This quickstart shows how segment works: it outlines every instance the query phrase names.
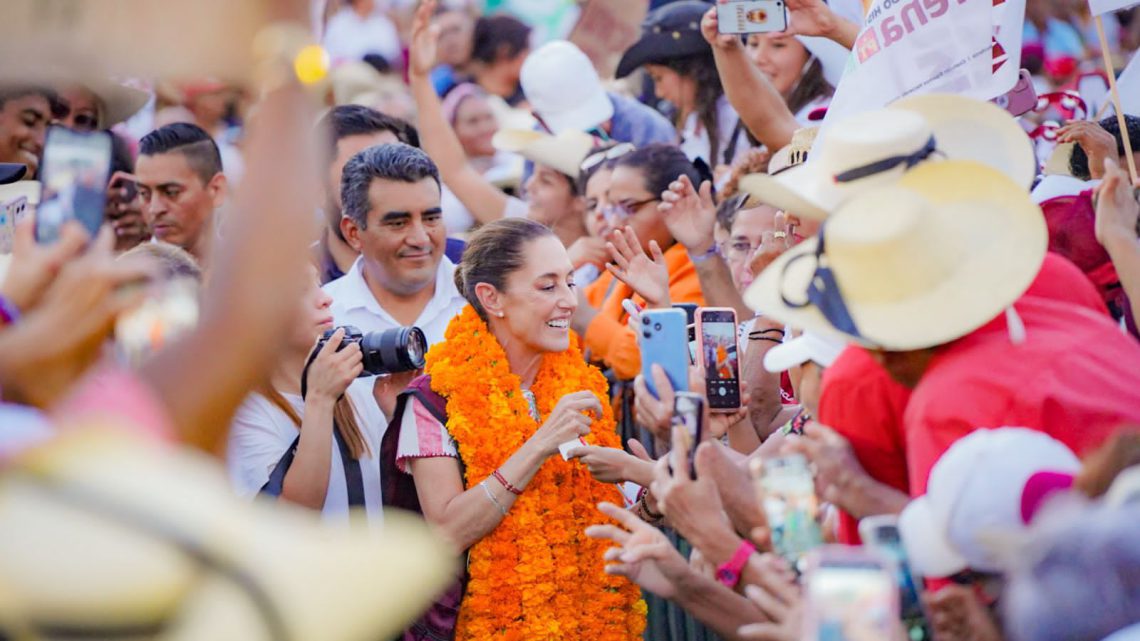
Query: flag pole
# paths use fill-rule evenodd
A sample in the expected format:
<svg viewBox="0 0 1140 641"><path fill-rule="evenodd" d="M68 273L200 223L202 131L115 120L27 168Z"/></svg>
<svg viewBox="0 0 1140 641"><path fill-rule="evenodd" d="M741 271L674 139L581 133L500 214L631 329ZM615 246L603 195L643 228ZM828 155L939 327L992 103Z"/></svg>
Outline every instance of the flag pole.
<svg viewBox="0 0 1140 641"><path fill-rule="evenodd" d="M1137 173L1137 168L1127 127L1115 78L1115 74L1101 16L1097 14L1094 19L1110 90L1112 101L1121 133L1124 148L1131 179L1132 185L1140 185L1140 177Z"/></svg>

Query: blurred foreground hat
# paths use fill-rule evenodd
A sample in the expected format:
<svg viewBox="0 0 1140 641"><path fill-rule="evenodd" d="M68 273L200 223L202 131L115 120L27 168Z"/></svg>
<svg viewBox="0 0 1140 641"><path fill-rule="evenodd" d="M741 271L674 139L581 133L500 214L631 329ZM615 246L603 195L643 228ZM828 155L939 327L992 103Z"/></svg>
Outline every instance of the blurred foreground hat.
<svg viewBox="0 0 1140 641"><path fill-rule="evenodd" d="M0 572L10 615L27 622L46 636L61 630L81 631L90 638L211 639L361 641L391 637L416 618L454 577L454 554L420 520L386 511L383 527L337 526L322 523L317 514L283 504L245 501L234 496L219 465L200 454L165 447L124 432L92 428L76 430L6 463L0 475Z"/></svg>
<svg viewBox="0 0 1140 641"><path fill-rule="evenodd" d="M579 130L566 130L555 136L540 131L511 129L502 129L496 133L491 142L499 150L518 154L535 163L548 166L577 181L582 162L594 146L594 137Z"/></svg>
<svg viewBox="0 0 1140 641"><path fill-rule="evenodd" d="M806 162L819 132L819 126L799 128L793 134L791 142L778 150L773 154L768 164L768 169L766 173L770 176L775 176L791 168L802 164Z"/></svg>
<svg viewBox="0 0 1140 641"><path fill-rule="evenodd" d="M802 365L810 361L815 363L822 367L828 367L836 360L846 347L846 342L834 337L817 334L813 332L804 332L799 336L788 340L783 343L772 348L765 354L763 365L768 372L777 373L786 371L796 366Z"/></svg>
<svg viewBox="0 0 1140 641"><path fill-rule="evenodd" d="M745 293L745 301L756 311L791 326L823 334L840 333L862 344L901 351L932 347L955 340L985 324L1020 297L1038 273L1047 248L1047 229L1040 211L1020 186L990 167L961 159L920 164L890 185L861 193L848 201L821 227L819 234L788 250L765 269Z"/></svg>
<svg viewBox="0 0 1140 641"><path fill-rule="evenodd" d="M27 167L22 163L0 163L0 185L4 185L16 182L22 179L27 172Z"/></svg>
<svg viewBox="0 0 1140 641"><path fill-rule="evenodd" d="M91 92L100 101L99 119L98 128L107 129L126 121L140 111L150 99L151 93L129 86L103 76L93 76L80 80L76 83Z"/></svg>
<svg viewBox="0 0 1140 641"><path fill-rule="evenodd" d="M909 503L900 516L899 527L910 561L917 572L928 577L949 577L968 568L988 572L1004 571L1002 551L986 540L1000 541L1003 535L1022 531L1048 495L1071 486L1073 476L1080 468L1080 461L1068 447L1042 432L1023 428L1006 427L998 429L979 429L958 440L941 457L931 471L926 494Z"/></svg>
<svg viewBox="0 0 1140 641"><path fill-rule="evenodd" d="M643 23L641 37L623 54L616 71L616 78L627 76L642 65L669 61L704 53L711 55L711 47L701 33L700 26L703 15L711 8L711 4L697 0L681 0L661 7L651 12Z"/></svg>
<svg viewBox="0 0 1140 641"><path fill-rule="evenodd" d="M1005 174L1024 190L1028 190L1036 175L1037 165L1032 146L1020 125L1004 110L990 103L948 94L930 94L898 100L888 108L857 114L835 123L824 137L814 144L809 162L774 176L763 174L750 175L740 180L740 188L760 203L771 205L797 216L821 220L850 198L869 189L894 183L907 169L926 161L946 158L972 160L989 166Z"/></svg>
<svg viewBox="0 0 1140 641"><path fill-rule="evenodd" d="M613 118L614 108L590 59L575 45L567 41L555 41L546 44L530 53L521 68L520 83L533 111L555 135L568 130L590 131Z"/></svg>

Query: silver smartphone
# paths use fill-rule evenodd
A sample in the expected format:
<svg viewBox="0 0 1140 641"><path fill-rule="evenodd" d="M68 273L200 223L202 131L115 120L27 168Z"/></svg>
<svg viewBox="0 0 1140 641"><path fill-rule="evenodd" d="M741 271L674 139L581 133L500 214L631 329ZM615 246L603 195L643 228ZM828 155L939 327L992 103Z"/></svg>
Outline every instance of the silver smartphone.
<svg viewBox="0 0 1140 641"><path fill-rule="evenodd" d="M724 34L745 34L779 32L786 31L788 23L786 9L783 0L746 0L748 1L731 2L717 5L718 31Z"/></svg>

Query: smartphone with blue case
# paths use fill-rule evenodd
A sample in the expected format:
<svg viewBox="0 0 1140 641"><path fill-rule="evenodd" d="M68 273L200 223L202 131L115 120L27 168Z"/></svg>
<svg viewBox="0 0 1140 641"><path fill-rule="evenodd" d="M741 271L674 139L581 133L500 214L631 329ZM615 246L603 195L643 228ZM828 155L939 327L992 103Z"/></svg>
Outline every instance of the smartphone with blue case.
<svg viewBox="0 0 1140 641"><path fill-rule="evenodd" d="M642 374L650 392L656 397L660 397L653 380L652 367L655 363L662 367L675 391L688 391L688 371L690 360L688 332L688 319L685 311L678 309L655 309L641 312L641 322L638 328L638 337L642 366Z"/></svg>

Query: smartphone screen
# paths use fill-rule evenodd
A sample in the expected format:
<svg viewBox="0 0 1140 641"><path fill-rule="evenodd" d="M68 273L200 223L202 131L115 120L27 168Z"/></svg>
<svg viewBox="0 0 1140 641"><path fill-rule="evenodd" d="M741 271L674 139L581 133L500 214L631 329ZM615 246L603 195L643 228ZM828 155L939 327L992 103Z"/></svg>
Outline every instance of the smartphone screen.
<svg viewBox="0 0 1140 641"><path fill-rule="evenodd" d="M103 223L105 197L111 162L111 138L106 132L80 133L61 127L51 127L47 133L42 168L43 195L36 211L36 238L39 243L53 243L59 238L60 229L65 222L73 220L79 221L93 238Z"/></svg>
<svg viewBox="0 0 1140 641"><path fill-rule="evenodd" d="M890 558L895 564L901 616L911 641L922 641L933 637L926 621L917 582L911 572L895 517L870 517L859 524L864 544ZM869 524L865 529L863 523Z"/></svg>
<svg viewBox="0 0 1140 641"><path fill-rule="evenodd" d="M758 488L761 495L761 504L768 521L774 549L798 571L803 571L804 556L822 543L821 531L818 523L819 503L815 493L814 482L805 457L798 455L763 460L759 470Z"/></svg>
<svg viewBox="0 0 1140 641"><path fill-rule="evenodd" d="M896 589L890 568L880 560L854 549L834 555L825 554L813 565L806 578L806 593L808 614L805 638L827 641L855 641L863 639L892 639L898 616Z"/></svg>
<svg viewBox="0 0 1140 641"><path fill-rule="evenodd" d="M712 309L702 308L698 313L699 340L700 356L703 360L710 410L733 411L740 408L740 372L736 316L735 311L730 309Z"/></svg>
<svg viewBox="0 0 1140 641"><path fill-rule="evenodd" d="M685 444L686 460L679 460L680 452L675 449L671 451L672 458L670 462L674 470L681 469L688 469L691 477L695 478L694 454L696 448L700 443L703 436L705 400L701 395L687 392L678 392L675 396L672 428L675 433L679 432L679 439Z"/></svg>

